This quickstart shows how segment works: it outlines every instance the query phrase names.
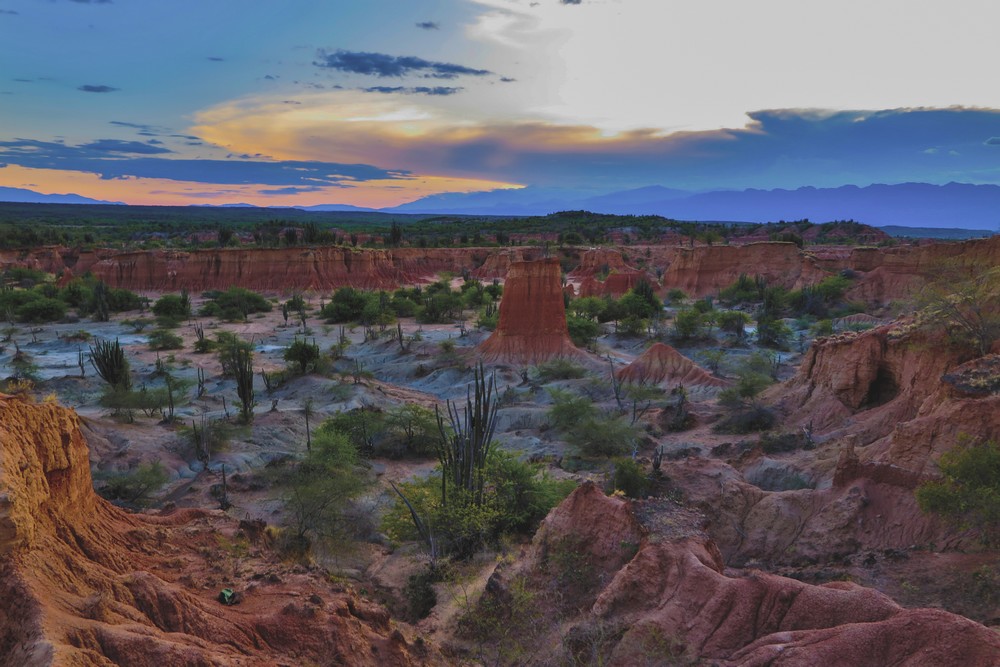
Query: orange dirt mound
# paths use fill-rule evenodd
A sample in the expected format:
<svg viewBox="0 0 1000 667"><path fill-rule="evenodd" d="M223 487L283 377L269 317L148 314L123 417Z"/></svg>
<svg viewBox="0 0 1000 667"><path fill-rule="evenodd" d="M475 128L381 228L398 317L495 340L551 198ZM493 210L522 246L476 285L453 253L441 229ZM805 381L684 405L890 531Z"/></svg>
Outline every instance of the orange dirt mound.
<svg viewBox="0 0 1000 667"><path fill-rule="evenodd" d="M479 351L484 361L496 363L535 364L557 357L578 356L584 354L574 346L568 335L559 260L551 258L532 262L516 262L511 265L504 288L497 327L490 337L480 345Z"/></svg>
<svg viewBox="0 0 1000 667"><path fill-rule="evenodd" d="M0 396L0 664L23 666L48 665L100 666L119 665L296 665L308 663L350 665L395 665L440 664L426 645L416 649L390 622L386 611L318 575L266 560L266 549L253 544L239 572L217 573L227 560L218 538L235 539L236 523L221 512L185 511L164 518L128 513L94 495L86 446L75 412L53 405L32 405ZM214 598L227 580L244 596L239 606L225 607Z"/></svg>
<svg viewBox="0 0 1000 667"><path fill-rule="evenodd" d="M618 371L619 378L625 381L638 384L661 384L665 383L692 386L724 387L730 385L728 381L715 377L667 344L657 342L631 363Z"/></svg>

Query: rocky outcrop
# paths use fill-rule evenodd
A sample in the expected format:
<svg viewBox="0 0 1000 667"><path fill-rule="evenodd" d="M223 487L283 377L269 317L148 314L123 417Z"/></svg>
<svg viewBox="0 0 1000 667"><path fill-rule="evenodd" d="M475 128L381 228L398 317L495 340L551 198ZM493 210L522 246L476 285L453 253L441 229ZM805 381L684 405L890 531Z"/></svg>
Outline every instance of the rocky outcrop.
<svg viewBox="0 0 1000 667"><path fill-rule="evenodd" d="M689 386L724 387L731 384L724 379L715 377L670 346L661 342L656 342L631 363L619 370L617 374L620 379L626 382L638 384L664 384Z"/></svg>
<svg viewBox="0 0 1000 667"><path fill-rule="evenodd" d="M879 667L889 664L924 666L951 664L986 666L1000 662L1000 639L993 631L960 616L933 609L904 609L882 594L845 581L817 586L757 571L726 574L718 548L702 533L688 511L661 500L653 505L606 497L594 484L584 484L547 517L527 553L512 566L499 566L487 587L487 599L503 601L507 587L527 584L543 606L538 615L564 635L561 643L545 636L534 640L533 646L561 646L542 660L599 656L603 664L618 666L645 664L685 664L703 661L729 666L809 667L832 664ZM550 578L566 561L591 573L586 581L567 580L555 596ZM569 607L562 603L569 597L577 604ZM563 552L574 547L571 561Z"/></svg>
<svg viewBox="0 0 1000 667"><path fill-rule="evenodd" d="M535 364L557 357L582 356L582 352L575 347L569 337L567 328L560 265L557 259L552 258L531 262L517 262L511 265L500 304L498 324L491 336L478 347L483 360L493 363L522 364Z"/></svg>
<svg viewBox="0 0 1000 667"><path fill-rule="evenodd" d="M235 539L236 523L220 512L189 510L154 516L129 514L97 497L92 490L87 448L74 412L52 405L29 405L8 397L0 397L0 664L30 667L41 665L287 665L309 663L356 665L409 665L441 663L427 644L417 651L398 629L393 629L385 610L318 576L268 560L256 545L244 563L270 572L268 577L213 574L225 560L217 538ZM223 606L215 599L223 580L231 580L244 598L238 607Z"/></svg>
<svg viewBox="0 0 1000 667"><path fill-rule="evenodd" d="M257 290L329 290L344 286L368 289L394 289L400 286L430 281L443 270L458 274L474 270L490 254L484 249L421 249L411 248L387 250L334 247L302 247L298 248L241 248L191 251L142 251L117 254L97 262L91 269L95 276L112 286L138 290L162 291L224 289L234 286Z"/></svg>
<svg viewBox="0 0 1000 667"><path fill-rule="evenodd" d="M567 278L574 280L581 280L585 278L614 273L632 271L636 269L625 262L622 252L616 249L603 247L588 249L581 254L579 264L567 274Z"/></svg>
<svg viewBox="0 0 1000 667"><path fill-rule="evenodd" d="M662 279L663 286L668 289L679 288L692 297L700 297L718 293L722 289L734 283L742 274L763 276L771 284L793 289L818 282L828 275L829 271L820 267L814 259L793 243L755 243L741 246L705 246L677 249L677 253L667 268Z"/></svg>

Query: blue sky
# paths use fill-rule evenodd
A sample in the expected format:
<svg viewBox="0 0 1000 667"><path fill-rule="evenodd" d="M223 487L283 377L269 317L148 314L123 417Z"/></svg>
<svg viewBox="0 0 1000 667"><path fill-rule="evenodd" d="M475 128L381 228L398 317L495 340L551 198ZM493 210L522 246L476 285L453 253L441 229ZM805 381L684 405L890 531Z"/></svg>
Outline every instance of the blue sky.
<svg viewBox="0 0 1000 667"><path fill-rule="evenodd" d="M823 3L806 0L717 1L633 0L299 0L247 2L243 0L0 0L0 185L137 203L162 204L247 202L264 205L350 204L387 207L429 194L533 186L599 193L654 184L687 189L861 185L910 181L1000 183L1000 91L994 84L1000 44L992 34L1000 16L996 3L911 0Z"/></svg>

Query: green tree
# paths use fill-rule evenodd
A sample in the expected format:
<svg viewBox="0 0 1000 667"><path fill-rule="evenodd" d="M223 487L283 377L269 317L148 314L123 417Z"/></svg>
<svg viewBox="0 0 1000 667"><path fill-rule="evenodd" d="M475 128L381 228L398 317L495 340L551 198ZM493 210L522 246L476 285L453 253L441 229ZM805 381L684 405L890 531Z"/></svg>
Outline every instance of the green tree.
<svg viewBox="0 0 1000 667"><path fill-rule="evenodd" d="M296 372L300 375L304 375L309 372L315 367L321 356L319 347L315 342L309 343L304 339L300 339L296 337L291 345L286 348L283 355L284 360L290 364L294 364Z"/></svg>

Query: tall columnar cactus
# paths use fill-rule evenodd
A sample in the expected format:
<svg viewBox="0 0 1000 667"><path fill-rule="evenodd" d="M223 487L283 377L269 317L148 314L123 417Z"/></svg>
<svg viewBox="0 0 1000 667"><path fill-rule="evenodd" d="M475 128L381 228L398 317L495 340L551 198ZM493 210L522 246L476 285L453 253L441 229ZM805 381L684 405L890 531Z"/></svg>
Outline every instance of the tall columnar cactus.
<svg viewBox="0 0 1000 667"><path fill-rule="evenodd" d="M113 390L125 392L132 388L129 364L124 352L116 338L114 342L98 339L90 348L90 361L99 375L110 385Z"/></svg>
<svg viewBox="0 0 1000 667"><path fill-rule="evenodd" d="M465 497L475 504L482 504L484 495L484 469L492 447L497 418L498 399L494 398L495 386L495 377L486 378L482 363L474 373L474 389L468 391L464 414L460 414L458 408L449 401L447 403L449 431L440 412L436 408L436 416L440 437L438 448L438 457L442 467L442 504L448 504L448 485L466 492Z"/></svg>
<svg viewBox="0 0 1000 667"><path fill-rule="evenodd" d="M248 424L253 421L255 401L253 385L254 373L252 365L253 359L253 352L249 346L241 345L234 345L232 352L233 356L235 377L237 384L237 393L241 403L240 412L242 421Z"/></svg>

